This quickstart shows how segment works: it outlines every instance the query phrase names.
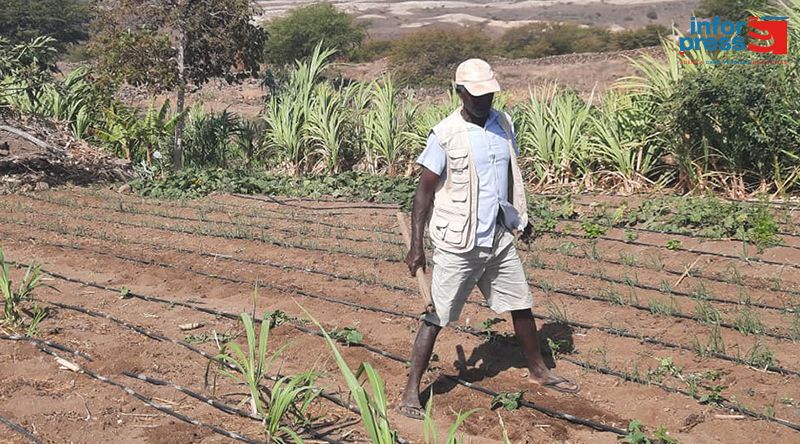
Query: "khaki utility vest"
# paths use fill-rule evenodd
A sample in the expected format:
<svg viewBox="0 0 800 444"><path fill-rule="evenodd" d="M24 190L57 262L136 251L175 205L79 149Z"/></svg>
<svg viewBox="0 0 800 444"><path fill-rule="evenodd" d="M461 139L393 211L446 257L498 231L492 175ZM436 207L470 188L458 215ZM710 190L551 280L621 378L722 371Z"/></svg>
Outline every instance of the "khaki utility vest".
<svg viewBox="0 0 800 444"><path fill-rule="evenodd" d="M468 123L463 120L460 107L432 129L446 154L446 180L440 180L435 191L433 209L430 217L429 230L434 247L453 253L463 253L474 249L477 226L478 178L472 155L472 148L468 134ZM511 206L506 206L503 211L517 211L516 217L524 228L528 220L526 199L523 182L512 140L513 134L509 115L499 111L498 121L507 136L510 158L509 167L510 171L508 196Z"/></svg>

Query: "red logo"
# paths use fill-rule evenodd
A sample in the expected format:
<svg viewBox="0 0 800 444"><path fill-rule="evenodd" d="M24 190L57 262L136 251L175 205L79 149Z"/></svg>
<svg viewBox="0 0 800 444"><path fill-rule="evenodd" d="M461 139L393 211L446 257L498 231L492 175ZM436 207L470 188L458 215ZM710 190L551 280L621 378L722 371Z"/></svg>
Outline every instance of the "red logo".
<svg viewBox="0 0 800 444"><path fill-rule="evenodd" d="M778 55L787 55L788 25L787 17L764 17L760 18L752 16L749 19L748 24L751 29L748 34L749 37L757 41L759 43L749 43L747 49L754 52L765 53L770 53Z"/></svg>

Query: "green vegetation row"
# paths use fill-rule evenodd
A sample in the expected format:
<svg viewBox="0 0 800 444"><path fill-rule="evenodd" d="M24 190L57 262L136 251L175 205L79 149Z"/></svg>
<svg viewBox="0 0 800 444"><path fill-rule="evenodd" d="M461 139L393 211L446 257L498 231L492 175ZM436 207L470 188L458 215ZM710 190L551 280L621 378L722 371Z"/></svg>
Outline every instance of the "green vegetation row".
<svg viewBox="0 0 800 444"><path fill-rule="evenodd" d="M728 238L751 242L760 248L780 245L778 217L770 209L757 203L731 202L712 196L691 197L663 196L645 200L638 206L627 205L611 208L601 205L584 214L579 213L570 198L548 198L529 195L529 213L539 231L554 231L561 221L572 220L580 223L580 228L590 239L602 236L612 227L632 227L721 239ZM355 200L382 203L396 203L406 210L410 209L416 185L414 178L380 176L364 173L348 172L337 175L312 175L297 177L239 170L201 170L185 169L161 179L154 180L140 179L132 183L134 190L145 196L159 198L196 198L215 192L288 196L316 198L325 197L344 197ZM631 232L626 235L634 241L637 235Z"/></svg>

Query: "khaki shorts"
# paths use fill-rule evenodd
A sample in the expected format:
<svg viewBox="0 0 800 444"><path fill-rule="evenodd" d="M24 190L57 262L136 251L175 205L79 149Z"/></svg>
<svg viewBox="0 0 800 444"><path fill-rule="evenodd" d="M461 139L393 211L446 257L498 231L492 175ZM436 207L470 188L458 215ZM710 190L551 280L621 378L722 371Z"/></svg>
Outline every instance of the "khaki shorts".
<svg viewBox="0 0 800 444"><path fill-rule="evenodd" d="M431 297L435 312L423 315L423 320L436 325L443 326L458 319L465 303L476 283L489 306L497 314L509 311L530 309L533 302L525 276L522 264L513 243L514 237L509 231L498 225L493 247L477 247L466 253L452 253L438 249L434 249L433 260Z"/></svg>

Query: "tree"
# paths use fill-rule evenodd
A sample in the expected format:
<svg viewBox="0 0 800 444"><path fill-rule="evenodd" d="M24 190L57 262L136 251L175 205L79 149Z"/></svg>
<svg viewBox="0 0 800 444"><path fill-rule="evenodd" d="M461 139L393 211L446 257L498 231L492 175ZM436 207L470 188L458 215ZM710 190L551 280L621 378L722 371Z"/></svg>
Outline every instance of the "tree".
<svg viewBox="0 0 800 444"><path fill-rule="evenodd" d="M446 30L438 29L413 33L394 42L389 58L390 66L400 80L428 86L439 85L445 85L453 79L456 67L464 60L475 57L484 58L490 53L490 39L478 29L467 29Z"/></svg>
<svg viewBox="0 0 800 444"><path fill-rule="evenodd" d="M90 49L98 59L98 71L113 81L122 81L134 85L146 85L152 92L177 91L176 113L180 116L175 126L175 147L173 151L173 166L181 169L183 162L183 140L185 93L189 85L199 86L214 78L222 78L229 83L235 83L259 73L258 61L262 53L265 38L263 30L251 23L253 13L248 0L114 0L103 3L93 24Z"/></svg>
<svg viewBox="0 0 800 444"><path fill-rule="evenodd" d="M295 60L307 58L313 53L316 46L322 41L322 49L332 49L342 52L347 52L359 46L365 36L364 26L355 22L353 17L337 9L333 5L326 3L319 3L293 9L286 17L274 19L267 24L267 32L270 39L266 42L265 53L266 60L277 65L292 64Z"/></svg>
<svg viewBox="0 0 800 444"><path fill-rule="evenodd" d="M88 0L3 0L3 5L0 9L0 36L5 37L13 43L26 42L40 36L49 36L61 43L74 43L88 38L88 25L91 19L92 9L92 2Z"/></svg>

